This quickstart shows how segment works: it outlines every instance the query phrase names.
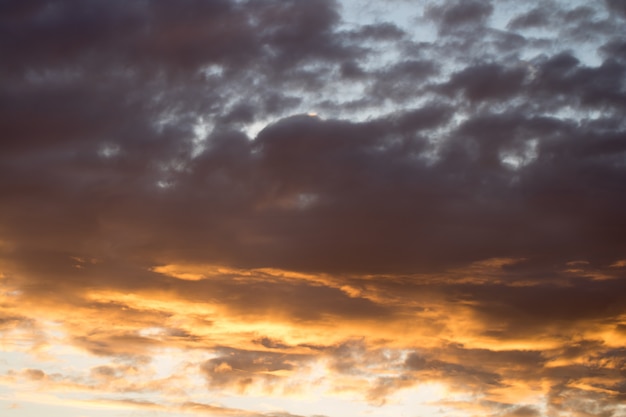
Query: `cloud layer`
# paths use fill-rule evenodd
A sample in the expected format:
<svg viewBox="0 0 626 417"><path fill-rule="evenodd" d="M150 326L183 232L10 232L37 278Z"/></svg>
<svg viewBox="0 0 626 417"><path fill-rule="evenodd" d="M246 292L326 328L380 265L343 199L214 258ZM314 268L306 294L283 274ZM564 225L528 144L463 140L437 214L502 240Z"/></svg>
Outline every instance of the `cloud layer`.
<svg viewBox="0 0 626 417"><path fill-rule="evenodd" d="M0 399L12 411L38 403L64 407L255 416L342 415L347 403L358 414L393 415L428 390L415 412L505 416L622 416L626 390L626 234L626 61L624 55L626 14L620 2L531 2L522 6L508 1L392 2L405 16L376 4L325 0L111 1L0 1L0 164L0 337L7 355L22 355L29 360L6 356L0 383L17 401ZM83 357L84 364L73 368L47 364L52 357L64 362L66 353ZM36 400L19 400L29 389L42 393ZM315 397L315 411L301 405Z"/></svg>

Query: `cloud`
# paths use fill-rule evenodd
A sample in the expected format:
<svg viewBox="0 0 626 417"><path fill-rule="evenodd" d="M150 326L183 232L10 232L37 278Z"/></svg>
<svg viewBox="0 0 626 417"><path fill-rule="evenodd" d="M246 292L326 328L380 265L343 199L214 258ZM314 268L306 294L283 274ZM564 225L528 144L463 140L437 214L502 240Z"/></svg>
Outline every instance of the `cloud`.
<svg viewBox="0 0 626 417"><path fill-rule="evenodd" d="M462 92L471 102L487 100L495 100L508 98L519 92L527 72L522 68L505 69L493 64L491 65L469 67L458 73L453 75L447 85L443 87L444 91Z"/></svg>
<svg viewBox="0 0 626 417"><path fill-rule="evenodd" d="M405 31L393 23L387 22L380 22L382 23L369 24L361 26L358 30L350 34L350 36L358 40L377 40L381 41L386 40L399 40L405 36Z"/></svg>
<svg viewBox="0 0 626 417"><path fill-rule="evenodd" d="M377 15L331 0L285 1L252 0L119 2L40 0L0 2L0 53L6 62L0 69L0 338L8 359L2 363L2 385L26 392L30 386L62 397L70 391L93 394L98 404L243 416L289 415L228 408L226 404L246 396L289 397L312 395L382 407L400 405L404 394L429 383L447 386L450 410L516 417L541 415L537 397L545 400L546 413L615 414L624 395L625 291L624 282L626 166L623 7L616 1L588 4L452 1L413 6L408 16ZM53 365L65 355L81 357L81 369ZM223 405L199 401L208 391L226 397ZM11 355L24 355L34 361L16 368Z"/></svg>
<svg viewBox="0 0 626 417"><path fill-rule="evenodd" d="M380 266L394 264L406 269L435 262L445 244L448 254L442 263L475 261L490 256L493 247L507 247L512 242L497 233L498 216L473 217L472 213L486 213L500 206L504 195L523 195L519 205L501 212L513 215L514 223L525 225L536 212L538 223L553 222L549 210L534 205L542 191L532 178L564 175L584 159L566 160L548 167L542 163L565 147L607 144L616 155L620 153L618 120L608 115L603 121L586 122L579 128L595 141L578 137L565 141L575 125L564 119L539 116L545 110L555 111L566 104L580 106L581 111L605 108L609 115L623 108L623 91L611 87L619 84L624 68L612 59L596 67L585 67L571 54L563 53L533 63L530 70L521 64L507 66L497 63L469 64L453 73L439 87L450 99L435 99L427 106L366 122L336 119L287 118L266 128L253 143L232 129L214 133L204 139L211 144L196 158L191 158L194 132L189 125L200 111L216 112L214 121L221 126L240 126L253 121L263 113L262 105L254 101L235 103L221 114L217 108L189 109L190 115L176 117L173 107L184 105L178 98L153 110L142 105L156 95L148 83L126 107L112 104L125 101L126 87L136 76L110 79L121 87L104 93L87 89L89 79L51 77L43 94L35 82L24 82L6 97L7 109L7 148L30 160L34 148L49 155L36 166L6 164L7 178L21 178L5 185L10 193L29 188L56 196L43 207L46 215L28 219L29 205L15 197L5 209L6 227L27 239L29 223L33 236L67 235L69 242L98 241L111 251L153 245L156 240L206 245L217 261L262 266L255 256L273 265L289 268L349 268L350 252L362 259L376 259ZM272 29L284 14L296 21L307 12L290 3L280 7L257 1L244 8L223 2L197 12L217 19L223 16L258 15L278 56L292 64L275 64L284 69L300 60L290 40L313 43L304 49L308 59L345 63L334 55L342 36L327 38L339 22L333 3L323 2L315 8L316 18L299 29ZM405 60L376 73L363 69L363 77L375 77L370 90L378 97L406 100L429 85L428 77L437 73L429 60ZM466 117L456 106L466 102L493 106L518 100L528 103L501 115L487 110L473 115L456 130L448 123L455 117ZM539 140L536 157L530 157L531 138L510 145L500 133L489 131L499 125L525 133L553 136L555 141ZM152 17L165 34L190 16L167 13L167 6L157 3ZM366 225L378 225L380 241L393 249L379 258L370 255L383 252L381 244L364 242L357 231ZM470 198L464 203L468 208L461 218L451 208L469 186L485 199L479 204ZM439 149L425 129L451 129L445 146ZM484 250L465 250L463 234L482 236ZM323 64L309 73L292 73L303 85L329 70ZM597 180L619 182L620 168L605 166ZM19 123L40 118L35 109L52 109L53 117L43 118L35 130ZM180 42L218 36L212 33L179 35ZM524 248L509 248L496 255L529 256ZM170 60L199 68L193 50L188 57ZM307 210L293 211L276 223L278 208L301 207ZM69 209L72 223L48 220ZM555 233L578 221L583 213L573 213ZM365 208L357 218L345 219L343 214L357 207ZM219 79L245 80L245 76L226 71ZM180 82L173 78L162 85L168 95ZM528 241L547 240L544 231L529 235ZM205 62L222 63L221 55L208 55ZM471 6L485 16L487 6L477 3ZM72 19L70 11L46 19ZM107 158L101 155L106 146L117 150ZM473 178L463 178L460 167L471 170ZM526 166L521 172L506 172L507 167ZM315 235L300 226L315 223ZM424 122L408 122L423 111ZM428 225L449 224L436 231L428 230ZM173 120L159 129L159 117ZM586 197L590 188L570 191ZM188 207L186 222L176 214ZM610 134L599 123L616 125ZM607 205L615 205L613 194L606 194ZM108 38L104 29L92 41ZM190 86L202 87L201 81L193 77ZM150 227L161 218L162 231ZM80 154L61 151L79 146ZM196 187L205 187L205 193L192 193ZM456 5L447 12L452 22ZM260 99L272 101L262 89ZM207 195L220 195L219 200L208 200ZM76 55L89 49L78 45ZM426 207L437 207L436 213L428 213ZM336 242L324 250L322 242ZM83 203L86 192L95 196ZM116 9L105 12L119 18ZM550 207L558 208L559 200L553 200ZM430 154L441 158L434 165ZM131 8L122 12L143 14ZM331 179L342 179L331 188ZM38 107L29 105L37 97ZM157 246L150 250L170 251ZM588 241L588 235L574 241Z"/></svg>
<svg viewBox="0 0 626 417"><path fill-rule="evenodd" d="M546 8L535 8L521 15L517 16L513 19L507 24L507 28L514 29L514 30L521 29L526 29L536 27L540 27L545 26L549 24L549 17Z"/></svg>
<svg viewBox="0 0 626 417"><path fill-rule="evenodd" d="M515 408L509 412L508 412L503 416L510 417L536 417L541 415L539 411L535 408L530 406L521 406L516 408Z"/></svg>
<svg viewBox="0 0 626 417"><path fill-rule="evenodd" d="M616 0L607 0L606 3L609 9L612 11L616 12L624 17L626 17L626 9L622 3Z"/></svg>
<svg viewBox="0 0 626 417"><path fill-rule="evenodd" d="M432 5L428 10L428 17L435 19L442 30L453 28L461 26L478 24L483 22L493 13L493 7L490 2L486 1L456 2L451 1L443 5Z"/></svg>
<svg viewBox="0 0 626 417"><path fill-rule="evenodd" d="M297 366L302 366L307 358L300 355L258 351L245 351L237 349L225 348L217 350L218 356L205 362L201 368L211 388L231 388L244 394L252 385L262 385L262 389L271 393L278 385L280 380L291 374Z"/></svg>

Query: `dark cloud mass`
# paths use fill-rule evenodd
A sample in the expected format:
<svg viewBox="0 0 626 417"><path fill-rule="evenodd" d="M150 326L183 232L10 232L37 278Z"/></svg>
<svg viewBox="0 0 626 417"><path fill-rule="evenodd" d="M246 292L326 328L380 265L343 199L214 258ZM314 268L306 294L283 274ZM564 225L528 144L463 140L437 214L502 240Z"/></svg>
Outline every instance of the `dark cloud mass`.
<svg viewBox="0 0 626 417"><path fill-rule="evenodd" d="M493 11L493 7L489 1L480 1L452 1L444 2L440 5L433 4L428 11L429 16L437 20L441 28L453 28L466 25L479 23L487 19Z"/></svg>
<svg viewBox="0 0 626 417"><path fill-rule="evenodd" d="M440 405L471 415L502 417L624 416L626 357L626 10L624 1L552 2L427 1L392 3L411 15L360 21L347 15L377 9L373 2L356 6L347 0L0 0L0 333L34 341L32 351L42 356L52 337L32 314L57 310L67 345L116 362L92 367L91 374L76 379L25 366L22 371L10 369L0 384L51 383L54 391L174 392L167 384L183 384L154 378L152 385L123 383L125 373L136 376L151 352L169 347L212 355L189 358L180 373L195 372L206 382L204 389L241 395L301 394L322 387L381 407L425 380L450 386ZM177 410L205 410L219 415L272 416L196 402L190 394ZM70 313L74 308L90 326L110 317L112 325L86 328ZM159 402L105 398L158 410ZM336 382L317 375L320 366L338 377Z"/></svg>

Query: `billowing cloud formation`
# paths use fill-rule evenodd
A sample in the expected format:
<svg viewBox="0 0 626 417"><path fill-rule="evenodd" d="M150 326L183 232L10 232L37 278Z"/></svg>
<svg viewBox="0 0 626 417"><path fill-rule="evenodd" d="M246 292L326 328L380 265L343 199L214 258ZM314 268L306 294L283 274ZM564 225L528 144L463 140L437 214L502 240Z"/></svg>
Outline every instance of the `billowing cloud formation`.
<svg viewBox="0 0 626 417"><path fill-rule="evenodd" d="M311 0L129 1L0 1L0 167L0 336L7 356L1 363L0 406L26 416L42 403L71 415L87 408L246 416L362 415L430 414L511 416L620 415L625 414L626 271L626 69L623 7L621 3L445 1L417 5L396 0L397 13L374 4ZM67 364L71 355L80 365L54 366L49 360Z"/></svg>

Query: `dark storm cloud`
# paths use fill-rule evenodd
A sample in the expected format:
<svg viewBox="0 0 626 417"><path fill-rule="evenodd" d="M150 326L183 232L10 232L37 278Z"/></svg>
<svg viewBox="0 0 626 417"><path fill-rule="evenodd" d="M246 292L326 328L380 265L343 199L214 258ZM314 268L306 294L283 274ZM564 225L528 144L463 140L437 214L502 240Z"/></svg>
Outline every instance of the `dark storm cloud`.
<svg viewBox="0 0 626 417"><path fill-rule="evenodd" d="M513 113L476 115L456 128L437 152L428 139L427 130L445 126L451 114L450 108L435 102L431 106L368 122L325 120L304 116L285 119L266 128L253 143L237 132L212 135L209 148L195 160L185 163L184 154L167 151L177 142L161 137L140 157L140 144L129 143L118 158L97 157L97 147L84 155L53 149L50 157L31 167L8 160L3 166L14 175L4 178L6 196L13 196L3 210L5 232L17 237L15 244L37 241L41 251L52 250L45 239L54 239L59 257L88 254L91 245L105 244L111 255L123 249L187 257L192 260L239 262L245 265L330 270L399 270L467 262L498 256L535 258L549 247L555 259L602 259L613 263L623 253L624 241L618 231L623 223L620 207L624 205L623 133L619 121L610 118L577 124L572 121ZM607 106L621 100L621 92L599 97L605 87L589 82L590 93ZM33 252L33 245L16 251L14 260ZM509 154L522 167L508 167L502 160ZM172 187L159 190L156 182L162 178L172 182ZM176 164L179 157L182 169L162 170L163 163ZM25 197L23 189L37 191Z"/></svg>

